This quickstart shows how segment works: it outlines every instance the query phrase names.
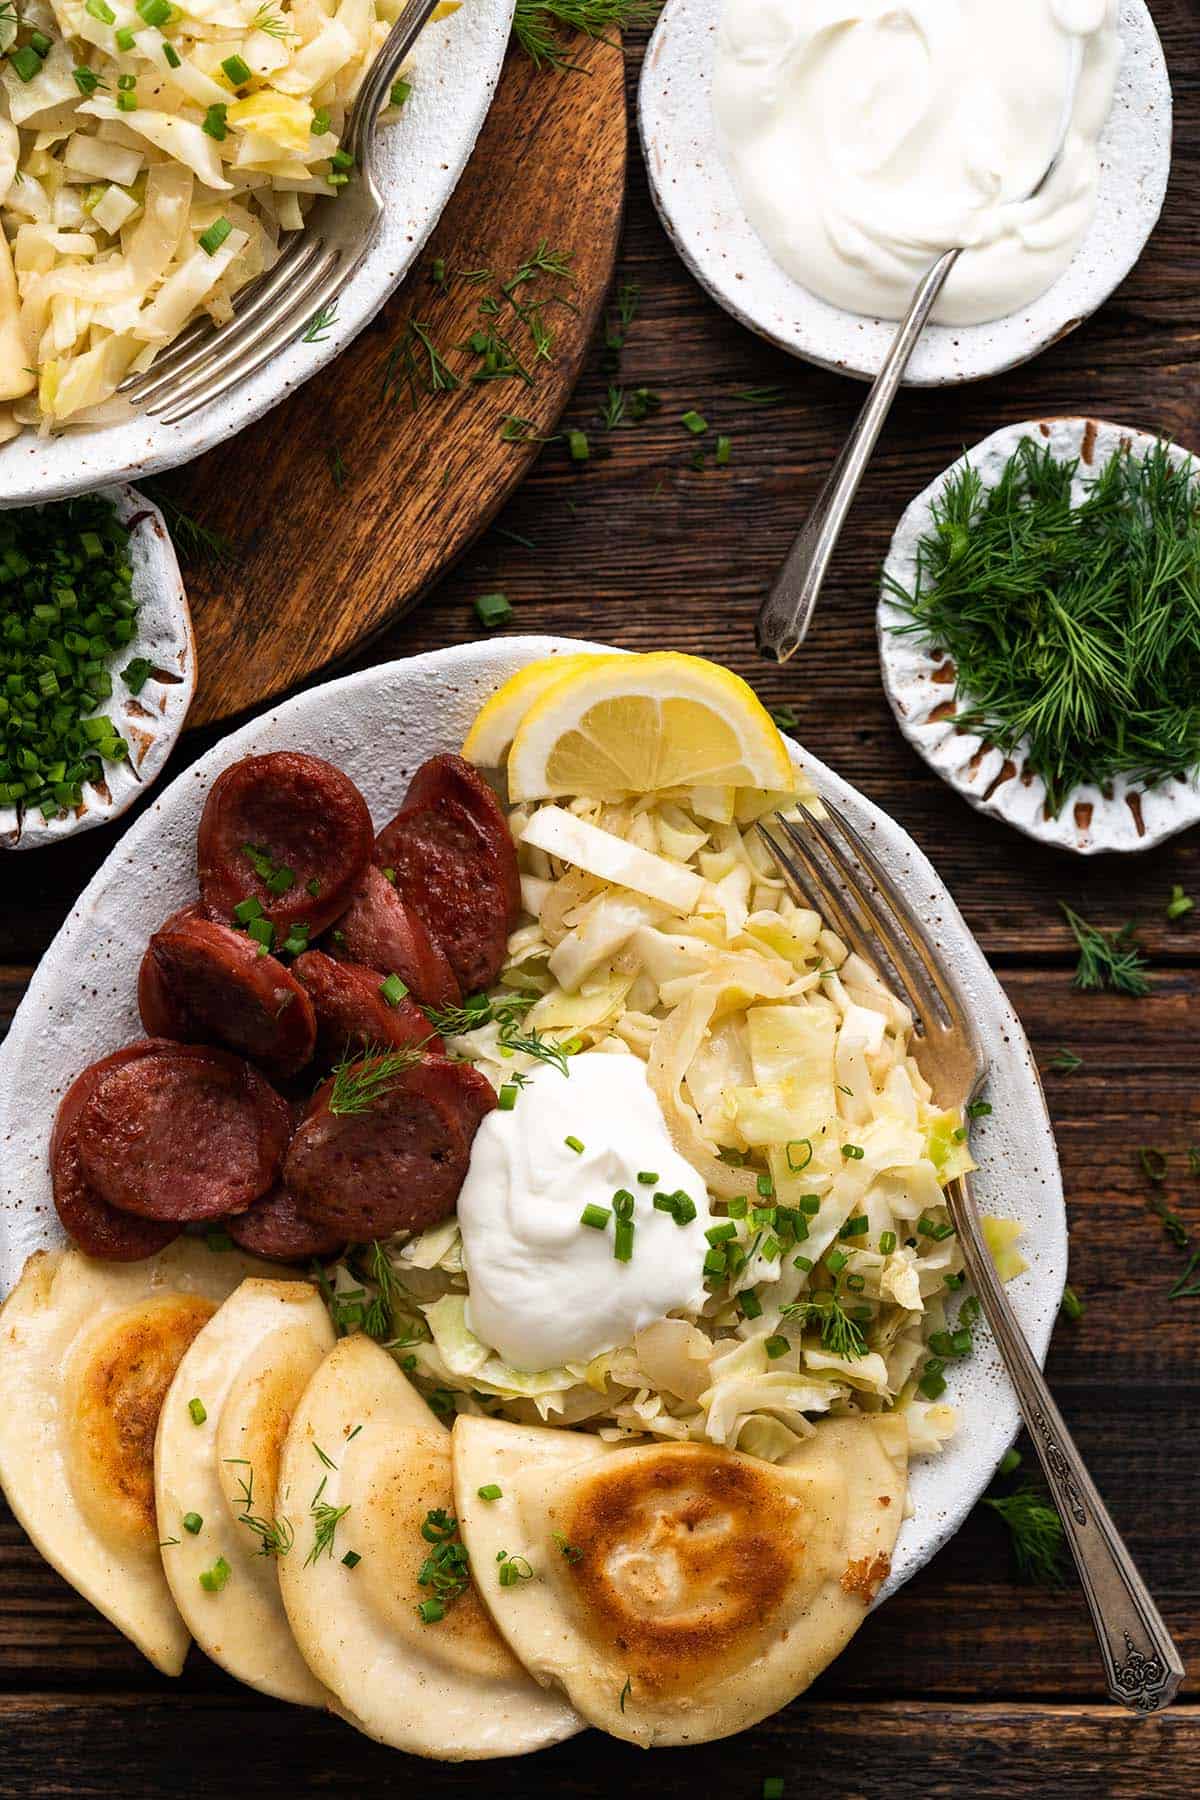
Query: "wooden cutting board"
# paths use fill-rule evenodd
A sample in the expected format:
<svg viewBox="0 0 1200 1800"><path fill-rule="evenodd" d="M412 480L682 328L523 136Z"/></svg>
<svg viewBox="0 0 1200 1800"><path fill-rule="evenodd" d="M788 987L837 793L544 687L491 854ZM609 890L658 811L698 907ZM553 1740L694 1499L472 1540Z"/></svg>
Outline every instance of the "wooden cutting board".
<svg viewBox="0 0 1200 1800"><path fill-rule="evenodd" d="M219 721L266 701L344 657L416 601L492 519L550 435L574 386L612 274L623 209L626 148L624 65L619 46L583 41L576 57L587 73L537 70L523 53L511 49L475 152L431 240L398 292L334 363L235 439L153 485L156 491L229 540L236 553L227 561L188 560L186 576L198 644L199 687L188 725ZM571 283L541 277L514 290L521 304L557 293L539 315L555 336L549 355L537 358L535 340L502 288L540 246L571 254ZM506 337L533 379L471 380L483 365L466 343L474 332L489 328ZM412 323L422 326L462 385L427 393L429 363ZM500 434L505 414L528 420L528 442L506 441ZM415 395L405 378L408 345L418 372ZM488 280L467 281L455 272L491 271ZM479 312L494 297L501 311Z"/></svg>

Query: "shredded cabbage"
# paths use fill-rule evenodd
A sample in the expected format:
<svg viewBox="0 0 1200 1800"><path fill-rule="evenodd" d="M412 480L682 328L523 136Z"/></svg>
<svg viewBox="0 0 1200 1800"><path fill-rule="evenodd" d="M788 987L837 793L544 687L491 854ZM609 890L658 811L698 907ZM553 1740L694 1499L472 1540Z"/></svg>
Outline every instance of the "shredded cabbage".
<svg viewBox="0 0 1200 1800"><path fill-rule="evenodd" d="M753 820L780 797L696 789L615 804L581 799L516 810L525 918L511 938L502 984L536 998L523 1019L554 1045L642 1057L676 1146L707 1184L715 1212L731 1222L725 1269L707 1280L708 1297L698 1314L665 1318L588 1364L528 1373L511 1369L465 1326L466 1279L454 1220L391 1247L392 1267L418 1328L405 1347L413 1376L445 1406L586 1426L615 1441L642 1437L713 1442L779 1460L810 1434L820 1414L903 1409L914 1451L937 1452L955 1429L955 1410L939 1398L938 1365L966 1352L961 1319L962 1258L945 1203L944 1184L973 1167L962 1116L938 1108L912 1054L910 1013L812 910L794 904L754 835ZM536 1065L526 1052L505 1045L494 1021L450 1040L452 1053L470 1057L498 1086ZM1027 1266L1016 1249L1017 1222L987 1217L983 1225L1000 1275L1009 1280Z"/></svg>
<svg viewBox="0 0 1200 1800"><path fill-rule="evenodd" d="M49 429L111 420L124 408L114 391L131 368L142 369L200 313L227 322L237 290L275 264L289 232L300 230L314 196L337 194L348 177L339 160L341 133L365 74L400 10L399 0L176 0L26 0L12 14L0 80L6 116L0 120L0 394L13 425Z"/></svg>

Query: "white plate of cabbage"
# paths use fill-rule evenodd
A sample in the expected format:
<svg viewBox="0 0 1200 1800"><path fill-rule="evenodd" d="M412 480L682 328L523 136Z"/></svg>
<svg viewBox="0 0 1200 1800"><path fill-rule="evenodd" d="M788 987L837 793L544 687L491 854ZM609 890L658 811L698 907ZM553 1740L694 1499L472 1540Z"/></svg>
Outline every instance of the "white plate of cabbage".
<svg viewBox="0 0 1200 1800"><path fill-rule="evenodd" d="M198 315L226 321L238 289L270 267L316 198L346 179L337 160L340 135L365 72L400 10L398 0L31 0L19 9L0 7L0 457L0 506L45 501L177 464L230 437L329 361L375 313L416 258L458 181L490 104L508 39L514 0L452 0L424 31L379 127L385 214L373 247L320 324L223 399L174 427L136 414L115 392L125 375L142 369Z"/></svg>
<svg viewBox="0 0 1200 1800"><path fill-rule="evenodd" d="M324 754L358 781L379 823L389 816L412 768L433 753L459 747L481 703L517 668L547 654L605 648L560 639L526 638L446 650L364 671L300 695L229 736L153 802L98 873L41 964L0 1056L0 1130L8 1148L0 1189L0 1285L12 1287L30 1250L61 1243L50 1199L46 1149L57 1096L78 1069L138 1034L134 997L146 925L129 900L130 870L154 864L161 912L186 903L194 885L193 838L207 785L228 763L248 754L292 746ZM892 1190L897 1238L919 1238L916 1254L892 1258L885 1331L861 1367L765 1365L755 1331L717 1314L688 1322L685 1350L732 1360L682 1402L676 1392L680 1345L651 1344L654 1366L630 1350L616 1353L605 1373L628 1379L615 1400L588 1386L586 1373L529 1383L538 1393L489 1395L490 1411L616 1433L639 1424L665 1442L686 1434L713 1442L736 1441L769 1457L805 1431L814 1383L827 1382L832 1412L886 1405L879 1372L907 1407L913 1444L909 1501L885 1593L907 1579L954 1531L989 1480L1018 1426L1017 1406L985 1329L976 1326L971 1354L946 1360L946 1390L930 1402L913 1391L933 1335L955 1321L959 1295L945 1293L944 1275L957 1267L953 1240L913 1231L896 1166L916 1167L935 1221L937 1162L962 1148L918 1091L906 1123L905 1072L881 1084L894 1099L855 1124L855 1138L869 1153L832 1171L848 1210L863 1203L855 1182L873 1189L870 1207ZM1066 1276L1066 1223L1056 1151L1035 1066L1019 1022L936 872L900 827L814 759L794 748L798 771L846 811L930 925L945 962L967 989L989 1060L988 1113L971 1126L979 1203L991 1215L1017 1315L1039 1357L1046 1351ZM714 831L705 847L688 846L682 818L672 813L659 840L697 859L708 855L723 899L704 927L718 955L754 955L754 931L767 951L766 970L808 1009L805 936L812 923L777 909L778 926L753 915L771 911L766 871L749 872L729 826ZM471 1391L505 1388L503 1374L463 1335L452 1223L419 1251L437 1333L413 1347L412 1377L424 1391L450 1387L471 1411ZM614 1007L595 999L592 1023L575 1016L564 1024L590 1041L614 1024L635 1055L656 1035L663 1078L673 1080L706 1005L683 967L658 971L683 999L654 1030L645 1020L664 1009L630 981ZM514 976L545 978L546 907L515 945ZM869 981L844 960L838 981L819 984L829 995L871 1008ZM81 975L103 957L103 978L84 1012L72 1003ZM893 1021L878 1052L907 1072L906 1041ZM752 1272L768 1318L777 1294L760 1254ZM879 1284L881 1261L843 1242L863 1263L864 1291ZM695 1144L686 1153L700 1171L734 1173ZM746 1128L763 1097L746 1091L736 1098ZM752 1066L733 1086L741 1091L772 1086ZM776 1388L804 1389L798 1405L777 1404ZM839 949L817 935L823 969ZM751 1053L769 1058L773 1046L764 1038ZM731 929L740 950L717 942Z"/></svg>

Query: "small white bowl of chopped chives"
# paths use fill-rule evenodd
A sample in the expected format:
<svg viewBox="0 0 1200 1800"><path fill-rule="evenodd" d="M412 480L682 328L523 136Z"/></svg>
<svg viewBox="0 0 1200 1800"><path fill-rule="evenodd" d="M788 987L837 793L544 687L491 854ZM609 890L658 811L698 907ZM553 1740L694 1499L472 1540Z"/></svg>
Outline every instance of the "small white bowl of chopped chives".
<svg viewBox="0 0 1200 1800"><path fill-rule="evenodd" d="M884 565L878 620L883 683L903 733L916 749L971 805L1046 843L1082 854L1146 850L1200 820L1200 471L1188 451L1152 435L1108 422L1070 416L1005 426L970 450L914 499L900 520Z"/></svg>
<svg viewBox="0 0 1200 1800"><path fill-rule="evenodd" d="M116 818L155 780L181 731L196 687L196 655L188 604L171 539L159 508L132 487L121 485L58 504L0 513L0 849L41 848Z"/></svg>

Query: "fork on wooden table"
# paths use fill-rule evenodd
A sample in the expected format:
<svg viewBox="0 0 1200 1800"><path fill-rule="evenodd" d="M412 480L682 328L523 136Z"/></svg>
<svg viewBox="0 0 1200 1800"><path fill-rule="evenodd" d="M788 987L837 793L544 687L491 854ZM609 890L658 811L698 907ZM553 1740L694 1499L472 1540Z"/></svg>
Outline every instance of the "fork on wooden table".
<svg viewBox="0 0 1200 1800"><path fill-rule="evenodd" d="M1178 1651L1081 1459L993 1266L968 1177L960 1177L947 1185L946 1202L968 1273L1002 1358L1064 1526L1104 1658L1107 1689L1112 1698L1142 1715L1166 1707L1176 1694L1185 1673ZM965 994L937 956L929 934L857 829L823 796L824 819L805 812L798 820L778 814L756 828L796 899L815 906L849 946L865 958L912 1011L915 1026L912 1054L941 1107L963 1109L976 1097L988 1074L986 1059Z"/></svg>

